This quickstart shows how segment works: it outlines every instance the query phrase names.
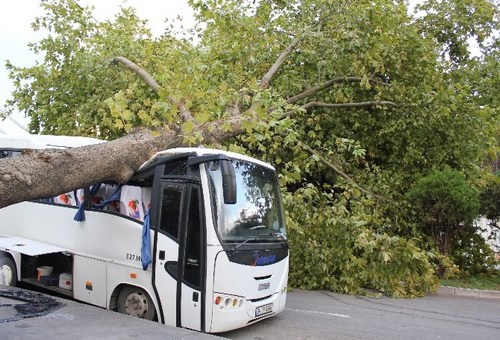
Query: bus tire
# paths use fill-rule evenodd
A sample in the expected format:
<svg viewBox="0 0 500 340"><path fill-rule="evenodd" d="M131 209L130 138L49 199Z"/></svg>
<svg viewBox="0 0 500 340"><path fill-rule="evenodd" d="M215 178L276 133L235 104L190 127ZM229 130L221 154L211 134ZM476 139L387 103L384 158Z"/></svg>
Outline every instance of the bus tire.
<svg viewBox="0 0 500 340"><path fill-rule="evenodd" d="M152 300L146 292L141 288L133 286L124 286L120 291L118 295L117 304L117 311L120 313L148 320L155 320L155 309L154 304Z"/></svg>
<svg viewBox="0 0 500 340"><path fill-rule="evenodd" d="M8 255L0 254L0 284L10 286L17 286L17 271L16 266L13 260Z"/></svg>

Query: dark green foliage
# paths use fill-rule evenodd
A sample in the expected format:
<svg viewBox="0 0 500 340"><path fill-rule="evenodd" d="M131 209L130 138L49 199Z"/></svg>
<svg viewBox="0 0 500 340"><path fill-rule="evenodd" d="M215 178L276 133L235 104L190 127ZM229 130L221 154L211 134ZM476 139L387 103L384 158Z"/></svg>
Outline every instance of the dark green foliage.
<svg viewBox="0 0 500 340"><path fill-rule="evenodd" d="M363 293L364 288L374 289L394 297L410 297L421 296L436 289L437 285L434 268L428 260L427 254L417 247L413 241L379 232L374 232L371 226L359 217L361 212L351 214L346 208L347 202L346 198L340 198L332 205L330 194L321 192L314 187L310 186L294 193L285 195L291 248L291 260L290 285L306 289L323 289L352 294Z"/></svg>
<svg viewBox="0 0 500 340"><path fill-rule="evenodd" d="M438 250L445 255L451 254L453 248L453 244L463 235L470 235L470 231L473 227L473 221L477 217L479 209L478 192L470 186L460 172L447 168L441 171L434 171L429 175L420 179L416 184L408 193L407 197L416 212L417 222L425 233L433 239Z"/></svg>
<svg viewBox="0 0 500 340"><path fill-rule="evenodd" d="M453 250L451 255L454 262L460 269L459 275L462 276L474 275L482 273L486 273L494 269L497 264L493 250L487 243L485 239L477 231L471 231L469 234L461 236L460 239L455 240Z"/></svg>
<svg viewBox="0 0 500 340"><path fill-rule="evenodd" d="M499 220L500 218L500 175L495 177L491 178L483 189L480 194L480 211L481 215L492 221Z"/></svg>

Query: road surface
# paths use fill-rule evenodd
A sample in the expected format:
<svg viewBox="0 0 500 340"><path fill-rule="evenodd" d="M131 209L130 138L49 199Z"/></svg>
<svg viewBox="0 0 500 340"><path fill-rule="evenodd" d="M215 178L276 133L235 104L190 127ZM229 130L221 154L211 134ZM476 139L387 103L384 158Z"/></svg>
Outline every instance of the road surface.
<svg viewBox="0 0 500 340"><path fill-rule="evenodd" d="M449 339L457 340L464 339L500 339L500 300L483 298L457 296L438 294L416 299L393 299L385 297L375 298L350 296L327 292L295 290L289 293L285 311L273 318L268 319L246 328L219 335L232 339L252 339L256 340L287 339L299 340L304 339Z"/></svg>

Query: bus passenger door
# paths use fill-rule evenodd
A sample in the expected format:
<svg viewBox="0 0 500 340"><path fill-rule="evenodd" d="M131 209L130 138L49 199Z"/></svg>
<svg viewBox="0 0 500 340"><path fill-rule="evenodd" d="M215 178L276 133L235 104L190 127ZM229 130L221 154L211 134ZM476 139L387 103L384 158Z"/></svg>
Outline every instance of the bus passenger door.
<svg viewBox="0 0 500 340"><path fill-rule="evenodd" d="M204 331L204 292L205 254L204 221L202 209L202 199L200 187L192 183L189 187L189 194L187 198L186 220L182 225L181 234L182 234L179 252L179 258L182 263L182 279L179 283L181 287L181 302L180 306L181 310L181 326L195 330Z"/></svg>
<svg viewBox="0 0 500 340"><path fill-rule="evenodd" d="M153 194L158 198L157 210L154 222L155 236L153 254L153 262L154 266L153 279L154 288L157 298L159 306L158 317L159 321L169 325L177 325L177 281L179 245L178 238L179 230L179 226L181 222L182 202L185 195L185 184L175 181L161 181L158 187L158 192Z"/></svg>
<svg viewBox="0 0 500 340"><path fill-rule="evenodd" d="M202 289L202 273L204 273L204 249L203 216L201 212L201 191L198 185L190 182L179 180L161 180L160 189L159 211L155 228L158 232L154 253L156 257L154 280L155 289L160 301L163 317L159 316L168 324L199 330L204 326L202 307L204 293Z"/></svg>

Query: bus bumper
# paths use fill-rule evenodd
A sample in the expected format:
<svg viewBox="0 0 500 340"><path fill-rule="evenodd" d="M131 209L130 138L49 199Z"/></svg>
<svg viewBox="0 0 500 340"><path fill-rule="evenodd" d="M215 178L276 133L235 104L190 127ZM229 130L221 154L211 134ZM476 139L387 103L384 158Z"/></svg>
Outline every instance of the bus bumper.
<svg viewBox="0 0 500 340"><path fill-rule="evenodd" d="M215 294L214 296L212 320L209 332L214 333L218 333L232 330L240 328L275 315L284 310L287 292L285 286L278 292L264 299L248 300L241 297L233 296L225 294Z"/></svg>

